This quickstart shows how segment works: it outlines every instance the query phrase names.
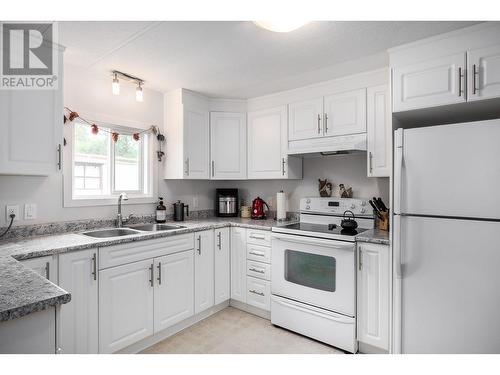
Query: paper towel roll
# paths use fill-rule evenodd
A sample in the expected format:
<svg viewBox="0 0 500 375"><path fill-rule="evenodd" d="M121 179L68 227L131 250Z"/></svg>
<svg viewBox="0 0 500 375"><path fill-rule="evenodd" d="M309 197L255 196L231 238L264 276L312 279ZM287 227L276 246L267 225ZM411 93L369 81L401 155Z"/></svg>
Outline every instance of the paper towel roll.
<svg viewBox="0 0 500 375"><path fill-rule="evenodd" d="M281 191L277 193L276 200L276 214L277 220L285 220L286 218L286 197L285 192Z"/></svg>

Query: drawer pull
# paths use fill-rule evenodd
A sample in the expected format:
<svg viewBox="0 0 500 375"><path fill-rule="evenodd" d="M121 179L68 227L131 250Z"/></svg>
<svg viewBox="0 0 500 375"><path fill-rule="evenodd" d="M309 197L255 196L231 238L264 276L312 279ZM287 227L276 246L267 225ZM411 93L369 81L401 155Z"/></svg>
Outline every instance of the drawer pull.
<svg viewBox="0 0 500 375"><path fill-rule="evenodd" d="M249 290L250 293L256 294L261 296L265 296L266 295L262 292L258 292L254 290Z"/></svg>
<svg viewBox="0 0 500 375"><path fill-rule="evenodd" d="M254 239L258 239L265 240L265 236L252 234L249 237Z"/></svg>
<svg viewBox="0 0 500 375"><path fill-rule="evenodd" d="M255 272L263 274L266 272L263 270L258 269L254 268L250 268L249 270Z"/></svg>
<svg viewBox="0 0 500 375"><path fill-rule="evenodd" d="M266 255L262 252L250 251L249 254L261 257L263 257Z"/></svg>

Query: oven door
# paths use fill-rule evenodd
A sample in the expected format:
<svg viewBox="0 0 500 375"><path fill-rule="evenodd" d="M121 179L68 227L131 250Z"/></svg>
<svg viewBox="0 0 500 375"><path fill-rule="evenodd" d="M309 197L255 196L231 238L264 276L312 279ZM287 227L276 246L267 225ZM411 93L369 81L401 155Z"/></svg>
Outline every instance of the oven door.
<svg viewBox="0 0 500 375"><path fill-rule="evenodd" d="M272 242L272 294L280 296L350 316L355 317L355 243L293 235L273 233Z"/></svg>

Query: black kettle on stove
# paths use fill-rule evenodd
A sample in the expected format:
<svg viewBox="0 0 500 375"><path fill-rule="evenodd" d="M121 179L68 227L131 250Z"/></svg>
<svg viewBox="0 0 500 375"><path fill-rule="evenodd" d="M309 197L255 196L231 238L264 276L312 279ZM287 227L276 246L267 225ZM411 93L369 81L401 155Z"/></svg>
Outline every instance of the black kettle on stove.
<svg viewBox="0 0 500 375"><path fill-rule="evenodd" d="M346 210L343 215L343 218L341 222L341 226L345 231L354 232L358 226L358 224L355 219L355 216L353 212L349 210ZM350 214L351 216L348 215Z"/></svg>

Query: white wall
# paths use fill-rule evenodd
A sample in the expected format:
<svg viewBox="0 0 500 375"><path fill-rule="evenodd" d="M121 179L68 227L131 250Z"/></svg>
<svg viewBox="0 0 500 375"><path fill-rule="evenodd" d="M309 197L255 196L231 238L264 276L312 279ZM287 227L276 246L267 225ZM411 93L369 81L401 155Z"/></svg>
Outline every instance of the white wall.
<svg viewBox="0 0 500 375"><path fill-rule="evenodd" d="M108 72L99 72L83 70L72 66L64 65L64 105L80 113L89 113L104 121L123 121L123 124L131 124L146 128L152 125L162 126L163 118L163 94L155 91L144 89L144 102L140 103L135 100L135 88L132 84L122 83L121 88L121 93L118 97L111 94L111 78ZM55 174L47 177L0 176L0 207L2 208L7 204L18 204L20 208L20 220L15 224L29 224L58 221L64 221L95 218L113 218L116 214L116 206L110 206L71 208L63 208L63 188L62 175ZM134 205L124 208L124 213L149 214L154 212L154 204ZM24 203L37 203L37 220L23 221ZM0 215L0 227L6 224L5 211L1 210Z"/></svg>
<svg viewBox="0 0 500 375"><path fill-rule="evenodd" d="M230 181L219 182L217 187L232 187L240 189L240 196L246 200L246 204L250 204L255 197L259 196L275 209L276 193L282 189L287 193L287 203L289 211L298 211L300 198L304 197L319 196L318 189L318 178L327 178L333 183L334 195L338 197L338 184L343 183L347 186L353 186L353 198L370 198L374 196L382 198L387 205L389 201L389 178L366 178L366 153L357 154L339 155L304 159L303 169L304 175L303 180L288 180L284 181L274 180L268 181L264 180L228 182Z"/></svg>

